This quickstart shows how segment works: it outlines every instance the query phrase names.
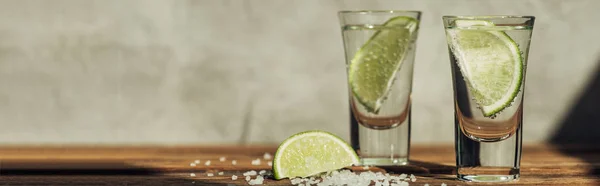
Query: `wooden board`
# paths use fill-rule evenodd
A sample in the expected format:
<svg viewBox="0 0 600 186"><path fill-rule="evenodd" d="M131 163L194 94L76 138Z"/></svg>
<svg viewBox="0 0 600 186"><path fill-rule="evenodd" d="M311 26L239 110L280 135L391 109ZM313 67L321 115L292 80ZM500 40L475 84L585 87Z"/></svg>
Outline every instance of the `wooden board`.
<svg viewBox="0 0 600 186"><path fill-rule="evenodd" d="M166 185L247 185L241 173L250 170L271 170L263 156L265 152L273 154L277 147L271 146L214 146L142 147L138 146L116 147L99 146L61 147L31 147L12 146L0 148L0 185ZM524 147L521 167L522 177L519 181L495 185L600 185L600 147L556 147L545 145L530 145ZM382 169L372 169L398 173L416 174L417 181L409 185L439 185L443 183L450 185L482 185L457 181L454 174L454 154L453 147L448 145L432 146L414 145L411 150L411 166ZM289 185L289 180L266 180L265 185ZM261 159L261 165L252 165L251 161L257 159ZM189 165L198 159L202 162L194 167ZM231 180L232 174L241 177L235 181ZM203 164L208 160L212 161L209 167ZM238 165L232 165L231 160L236 160ZM220 157L226 157L224 162L219 161ZM215 175L211 177L207 176L208 172ZM217 174L223 171L223 175ZM191 173L196 174L192 178Z"/></svg>

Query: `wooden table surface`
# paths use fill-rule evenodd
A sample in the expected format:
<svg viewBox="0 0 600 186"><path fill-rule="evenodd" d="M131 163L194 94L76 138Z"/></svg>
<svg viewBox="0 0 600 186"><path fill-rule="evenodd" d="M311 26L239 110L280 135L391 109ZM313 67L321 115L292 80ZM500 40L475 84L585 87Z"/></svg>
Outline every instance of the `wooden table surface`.
<svg viewBox="0 0 600 186"><path fill-rule="evenodd" d="M0 148L0 185L229 185L247 185L242 173L249 170L270 170L267 160L263 160L263 153L268 152L272 155L277 148L273 146L205 146L149 147L130 146L118 147L96 146L75 146L39 147L6 146ZM492 185L600 185L600 147L558 147L546 145L524 145L521 167L522 176L519 181ZM400 167L383 170L388 172L414 174L418 177L416 182L410 182L410 185L439 185L443 183L450 185L482 185L457 181L454 174L454 152L452 146L424 146L414 145L411 150L411 166ZM290 185L289 179L278 181L267 179L265 185ZM251 165L253 159L261 159L261 165ZM195 160L201 160L198 166L189 166ZM232 174L241 177L235 181L231 180ZM203 164L208 160L212 161L208 167ZM219 157L226 157L227 161L221 162ZM236 160L238 165L232 165L231 160ZM207 173L214 173L212 177L207 176ZM217 175L221 171L225 175Z"/></svg>

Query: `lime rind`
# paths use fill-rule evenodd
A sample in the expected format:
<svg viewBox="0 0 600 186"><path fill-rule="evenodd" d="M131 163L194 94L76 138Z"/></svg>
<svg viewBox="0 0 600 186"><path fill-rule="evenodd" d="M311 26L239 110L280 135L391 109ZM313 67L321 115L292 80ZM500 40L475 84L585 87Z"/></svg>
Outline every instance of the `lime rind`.
<svg viewBox="0 0 600 186"><path fill-rule="evenodd" d="M374 113L378 113L383 101L389 92L396 74L399 70L412 42L414 33L418 28L418 20L411 17L399 16L390 19L383 24L384 27L404 27L404 29L386 29L377 31L356 53L350 63L349 70L349 83L353 94L361 105L369 112ZM381 56L376 55L372 57L382 58L378 62L391 59L391 68L387 65L369 63L370 61L368 56L380 49L384 50L388 48L398 48L400 52L394 55L393 52L380 52ZM373 78L383 79L386 82L369 82L365 79ZM375 74L368 70L360 70L365 68L369 68L369 65L376 66ZM380 46L381 43L390 40L395 42L386 43L392 46Z"/></svg>
<svg viewBox="0 0 600 186"><path fill-rule="evenodd" d="M523 73L523 63L521 53L516 42L509 36L505 32L501 31L481 30L480 32L485 32L494 35L496 38L501 40L509 50L513 61L515 62L510 87L507 88L507 92L503 94L501 98L492 103L485 103L482 100L490 99L484 95L473 81L469 65L470 63L465 60L467 54L463 53L463 49L456 49L461 47L455 40L449 39L452 45L451 47L452 51L457 58L458 65L464 78L472 92L476 102L485 117L492 117L506 108L510 106L519 93L522 85ZM488 21L478 20L456 20L454 24L458 27L470 27L475 26L483 28L489 26L494 26L494 24ZM458 33L449 33L449 37L457 38L455 34L460 34Z"/></svg>
<svg viewBox="0 0 600 186"><path fill-rule="evenodd" d="M339 169L359 163L360 159L352 147L339 137L328 132L317 130L312 130L295 134L283 141L278 148L274 156L272 168L274 174L274 178L278 180L280 179L294 177L305 177L314 175L325 172ZM289 157L283 157L289 146L302 139L310 137L319 137L323 138L319 142L323 142L323 140L330 140L343 149L343 153L336 155L341 155L338 160L351 160L346 162L342 162L343 165L336 167L306 167L290 165L285 166L281 164L283 158L291 158ZM290 175L288 169L292 168L299 169L304 168L308 173L301 175ZM304 153L296 154L296 158L304 158L303 161L310 157L306 157ZM325 145L322 147L327 149L316 149L326 152L336 147L328 147ZM315 149L301 149L305 151L315 151ZM317 159L312 159L312 161L320 161ZM303 147L309 147L305 143Z"/></svg>

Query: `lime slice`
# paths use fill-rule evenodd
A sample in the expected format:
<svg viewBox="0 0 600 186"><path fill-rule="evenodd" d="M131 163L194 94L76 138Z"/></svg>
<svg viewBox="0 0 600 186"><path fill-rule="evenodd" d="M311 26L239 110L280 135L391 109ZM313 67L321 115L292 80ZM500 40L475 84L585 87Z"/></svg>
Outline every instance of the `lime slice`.
<svg viewBox="0 0 600 186"><path fill-rule="evenodd" d="M504 32L490 29L494 24L488 21L476 20L457 20L455 23L457 27L473 27L469 29L446 29L448 38L449 45L456 59L461 72L471 91L473 98L480 108L485 117L491 117L510 105L519 92L522 83L523 71L523 64L521 54L517 44Z"/></svg>
<svg viewBox="0 0 600 186"><path fill-rule="evenodd" d="M294 135L285 140L278 148L274 157L273 164L273 170L275 179L298 177L305 177L314 175L325 172L339 169L359 163L359 158L353 149L345 141L330 133L322 131L306 131Z"/></svg>
<svg viewBox="0 0 600 186"><path fill-rule="evenodd" d="M382 29L376 32L358 51L354 56L350 63L349 70L349 83L352 91L358 100L365 108L369 112L378 113L382 103L389 91L396 73L399 69L413 40L413 34L417 29L418 25L418 21L411 17L400 16L392 18L382 25Z"/></svg>

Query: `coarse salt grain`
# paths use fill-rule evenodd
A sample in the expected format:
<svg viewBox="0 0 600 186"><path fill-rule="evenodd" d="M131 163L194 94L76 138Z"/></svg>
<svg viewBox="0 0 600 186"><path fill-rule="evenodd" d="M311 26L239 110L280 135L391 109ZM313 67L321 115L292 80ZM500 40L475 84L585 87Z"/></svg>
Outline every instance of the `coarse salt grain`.
<svg viewBox="0 0 600 186"><path fill-rule="evenodd" d="M212 173L207 173L207 176L210 177L214 176L214 174Z"/></svg>
<svg viewBox="0 0 600 186"><path fill-rule="evenodd" d="M190 166L195 167L197 165L194 163L190 163Z"/></svg>
<svg viewBox="0 0 600 186"><path fill-rule="evenodd" d="M200 164L200 160L195 160L194 163L196 164Z"/></svg>
<svg viewBox="0 0 600 186"><path fill-rule="evenodd" d="M237 163L237 161L235 160L233 160L231 161L232 165L236 165Z"/></svg>
<svg viewBox="0 0 600 186"><path fill-rule="evenodd" d="M267 172L265 170L261 170L261 172L260 170L258 174L261 175L265 174Z"/></svg>
<svg viewBox="0 0 600 186"><path fill-rule="evenodd" d="M272 166L272 161L269 161L267 162L268 166Z"/></svg>
<svg viewBox="0 0 600 186"><path fill-rule="evenodd" d="M222 162L226 161L226 157L221 157L220 156L219 161Z"/></svg>
<svg viewBox="0 0 600 186"><path fill-rule="evenodd" d="M232 175L231 180L237 180L238 177L236 175Z"/></svg>
<svg viewBox="0 0 600 186"><path fill-rule="evenodd" d="M416 181L416 177L412 174L410 176L410 180L411 182L415 182Z"/></svg>
<svg viewBox="0 0 600 186"><path fill-rule="evenodd" d="M264 180L265 179L261 176L257 176L256 179L248 181L248 184L251 185L259 185L263 184Z"/></svg>
<svg viewBox="0 0 600 186"><path fill-rule="evenodd" d="M253 176L257 175L257 172L253 170L249 171L246 172L242 174L245 176Z"/></svg>
<svg viewBox="0 0 600 186"><path fill-rule="evenodd" d="M211 163L210 159L209 161L208 159L205 163L205 166L209 166Z"/></svg>
<svg viewBox="0 0 600 186"><path fill-rule="evenodd" d="M224 172L218 172L218 175L224 175Z"/></svg>
<svg viewBox="0 0 600 186"><path fill-rule="evenodd" d="M252 178L250 176L246 176L245 179L247 181L248 181Z"/></svg>
<svg viewBox="0 0 600 186"><path fill-rule="evenodd" d="M429 184L424 184L424 186L429 186Z"/></svg>
<svg viewBox="0 0 600 186"><path fill-rule="evenodd" d="M442 183L441 186L446 186L446 184L444 183Z"/></svg>
<svg viewBox="0 0 600 186"><path fill-rule="evenodd" d="M268 160L270 160L272 158L271 154L269 154L268 152L263 155L263 159Z"/></svg>
<svg viewBox="0 0 600 186"><path fill-rule="evenodd" d="M191 177L195 177L196 175L193 173L190 174Z"/></svg>
<svg viewBox="0 0 600 186"><path fill-rule="evenodd" d="M260 159L254 159L256 160L252 160L251 164L254 165L260 165L261 163Z"/></svg>

